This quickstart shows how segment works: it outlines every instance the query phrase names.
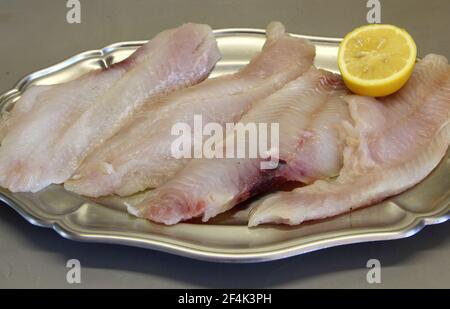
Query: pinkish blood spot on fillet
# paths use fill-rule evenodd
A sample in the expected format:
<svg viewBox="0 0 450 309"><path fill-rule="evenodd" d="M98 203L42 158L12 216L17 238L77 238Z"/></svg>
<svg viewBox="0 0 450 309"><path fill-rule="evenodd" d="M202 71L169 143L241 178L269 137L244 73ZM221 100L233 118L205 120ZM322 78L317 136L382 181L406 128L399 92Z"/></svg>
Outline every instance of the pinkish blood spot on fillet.
<svg viewBox="0 0 450 309"><path fill-rule="evenodd" d="M206 206L206 203L203 201L198 201L196 204L195 208L194 209L193 214L194 216L198 216L198 215L202 214Z"/></svg>
<svg viewBox="0 0 450 309"><path fill-rule="evenodd" d="M236 197L236 204L244 201L254 196L263 192L275 190L280 186L286 182L286 180L284 177L276 175L276 172L272 171L271 173L263 172L261 177L257 179L249 189Z"/></svg>

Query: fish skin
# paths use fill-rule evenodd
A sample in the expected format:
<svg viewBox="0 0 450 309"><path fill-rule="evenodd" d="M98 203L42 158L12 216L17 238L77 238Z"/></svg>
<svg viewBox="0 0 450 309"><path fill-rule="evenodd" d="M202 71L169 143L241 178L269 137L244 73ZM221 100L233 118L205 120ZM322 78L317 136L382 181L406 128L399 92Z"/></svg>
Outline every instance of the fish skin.
<svg viewBox="0 0 450 309"><path fill-rule="evenodd" d="M216 41L210 27L206 25L185 24L180 27L163 31L127 59L104 70L97 70L68 83L48 87L42 91L30 89L38 95L24 96L25 100L17 102L17 113L13 110L2 126L3 140L0 149L0 185L14 192L37 192L51 184L61 183L70 178L85 157L104 141L113 135L144 105L151 105L161 96L178 89L192 85L206 78L220 57ZM34 97L36 102L29 102Z"/></svg>
<svg viewBox="0 0 450 309"><path fill-rule="evenodd" d="M315 54L315 48L309 41L292 37L285 33L284 26L277 22L268 25L266 42L261 53L254 58L251 63L237 73L210 79L198 85L177 92L165 98L158 104L151 106L134 118L132 123L107 142L88 158L79 169L74 178L65 183L65 188L79 194L95 197L112 194L127 196L143 190L161 185L171 178L186 165L189 159L176 159L171 156L171 144L176 137L171 135L171 129L174 123L188 123L192 128L194 115L203 115L203 122L217 122L221 124L238 121L249 108L252 103L271 94L306 71L312 64Z"/></svg>
<svg viewBox="0 0 450 309"><path fill-rule="evenodd" d="M292 180L299 180L333 176L342 166L341 150L338 128L341 123L350 119L347 106L343 99L348 93L339 75L311 68L308 72L257 104L242 118L241 123L270 123L279 122L280 129L280 165L274 170L261 170L261 159L207 159L193 160L169 182L158 188L145 200L135 207L129 207L130 213L169 225L200 216L206 221L254 195L274 186ZM294 164L302 155L311 154L320 156L325 147L324 159L317 158L310 163L304 161ZM330 159L334 162L321 168L313 165ZM227 138L235 139L234 134Z"/></svg>
<svg viewBox="0 0 450 309"><path fill-rule="evenodd" d="M344 153L344 166L338 178L332 181L318 181L311 185L300 188L290 192L276 193L266 198L252 210L249 220L249 227L267 223L276 223L296 225L306 221L327 218L378 202L409 189L427 177L445 156L450 143L450 67L444 56L428 55L417 64L412 77L403 89L395 94L378 100L364 97L354 96L347 97L354 125L347 125L348 135Z"/></svg>

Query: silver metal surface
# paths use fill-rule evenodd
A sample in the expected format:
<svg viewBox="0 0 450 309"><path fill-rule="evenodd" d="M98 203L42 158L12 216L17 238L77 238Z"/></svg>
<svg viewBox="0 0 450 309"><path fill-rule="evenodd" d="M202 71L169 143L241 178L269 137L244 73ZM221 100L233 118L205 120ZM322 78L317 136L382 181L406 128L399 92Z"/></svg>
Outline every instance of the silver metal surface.
<svg viewBox="0 0 450 309"><path fill-rule="evenodd" d="M19 213L32 224L53 229L65 238L79 241L111 243L154 249L202 260L225 262L259 262L279 259L329 247L360 242L403 238L415 234L426 225L441 223L450 218L450 158L448 154L437 169L424 181L409 191L376 205L328 220L306 224L296 227L274 226L246 227L246 207L239 207L216 218L207 224L192 222L169 227L128 216L124 202L132 203L144 196L139 195L126 199L111 197L94 200L75 195L64 190L62 186L52 186L38 193L25 193L15 194L0 188L0 199ZM0 96L0 111L8 110L30 85L60 83L76 78L91 70L108 66L125 58L146 41L137 41L112 44L102 49L82 53L54 66L29 75L23 79L11 90ZM265 30L247 29L227 29L215 31L223 57L214 70L212 76L231 73L245 65L260 49L265 40ZM317 45L316 66L337 72L336 61L339 39L307 37Z"/></svg>

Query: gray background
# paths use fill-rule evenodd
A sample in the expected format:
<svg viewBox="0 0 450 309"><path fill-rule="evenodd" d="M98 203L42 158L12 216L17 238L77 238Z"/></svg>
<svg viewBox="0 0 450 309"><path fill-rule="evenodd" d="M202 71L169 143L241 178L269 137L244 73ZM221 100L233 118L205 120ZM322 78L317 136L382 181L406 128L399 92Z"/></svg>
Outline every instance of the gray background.
<svg viewBox="0 0 450 309"><path fill-rule="evenodd" d="M76 243L63 239L52 231L31 226L9 208L0 206L0 287L103 287L181 288L186 287L281 287L292 288L367 287L371 288L404 287L450 287L449 259L450 255L450 223L429 227L412 238L388 242L369 243L330 249L280 261L263 264L229 265L200 262L156 252L118 246ZM82 24L69 26L66 21L66 0L0 0L0 92L10 89L19 78L33 71L56 63L82 51L99 48L118 41L149 39L161 30L188 21L208 23L214 28L246 27L263 28L271 20L281 20L290 32L313 35L339 37L366 21L366 0L280 0L276 1L244 0L82 0ZM433 51L450 57L449 29L450 0L382 0L382 21L405 27L413 35L419 48L419 56ZM366 262L372 258L379 259L382 265L382 285L369 285L366 281ZM66 261L78 258L82 265L82 285L69 285L66 281Z"/></svg>

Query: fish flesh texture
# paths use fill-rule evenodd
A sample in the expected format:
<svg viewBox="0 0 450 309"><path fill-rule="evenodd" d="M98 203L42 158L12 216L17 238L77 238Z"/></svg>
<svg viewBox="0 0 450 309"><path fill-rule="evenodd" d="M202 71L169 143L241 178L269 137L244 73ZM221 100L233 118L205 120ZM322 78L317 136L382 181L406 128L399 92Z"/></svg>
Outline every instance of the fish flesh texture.
<svg viewBox="0 0 450 309"><path fill-rule="evenodd" d="M138 50L128 59L105 70L95 71L69 83L33 90L32 94L19 101L2 127L3 140L0 149L0 185L14 192L38 191L53 183L62 183L70 177L85 157L102 142L116 133L143 104L152 104L159 96L204 80L220 57L216 41L209 26L192 24L186 24L178 28L164 31Z"/></svg>
<svg viewBox="0 0 450 309"><path fill-rule="evenodd" d="M31 88L15 106L1 126L2 140L0 150L0 185L14 192L35 192L41 190L51 184L61 183L70 178L88 154L114 134L144 105L151 105L161 96L178 89L197 83L206 78L220 57L217 43L209 25L185 24L180 27L162 32L127 59L104 70L98 70L64 84Z"/></svg>
<svg viewBox="0 0 450 309"><path fill-rule="evenodd" d="M326 71L311 68L308 72L265 99L259 102L241 119L241 123L269 124L278 123L279 127L279 165L271 169L262 169L261 164L264 158L210 159L193 160L171 180L151 193L149 197L135 207L129 207L129 211L138 216L170 225L202 215L203 222L229 209L252 196L274 186L291 180L308 182L314 179L336 176L342 166L342 148L339 130L341 123L349 120L348 106L342 98L348 94L340 76ZM227 139L237 140L236 130ZM268 153L275 153L269 149Z"/></svg>
<svg viewBox="0 0 450 309"><path fill-rule="evenodd" d="M339 126L341 122L349 119L348 107L342 99L347 93L340 76L313 68L299 78L289 83L277 92L258 103L242 118L241 123L279 123L279 164L277 168L264 170L260 168L262 159L209 159L193 160L171 180L151 193L148 198L135 207L130 206L129 211L135 215L166 224L173 224L200 216L206 221L256 194L274 186L290 180L307 181L314 179L331 177L338 173L342 165L342 146L340 145ZM233 134L226 138L234 139L237 137Z"/></svg>
<svg viewBox="0 0 450 309"><path fill-rule="evenodd" d="M428 55L417 64L412 77L403 89L395 94L387 97L378 99L356 96L347 97L353 122L346 126L347 140L344 152L344 166L338 178L331 181L318 181L311 185L296 189L291 192L276 193L266 198L251 211L248 225L253 226L266 223L276 223L294 225L307 221L335 216L365 206L373 204L400 193L416 185L431 173L445 155L450 142L450 66L444 56Z"/></svg>
<svg viewBox="0 0 450 309"><path fill-rule="evenodd" d="M210 79L198 85L178 92L165 98L159 104L148 107L136 117L130 125L122 130L90 156L82 165L74 177L64 185L66 189L82 195L97 197L112 194L126 196L164 183L183 167L190 159L174 158L171 153L171 145L175 138L171 133L172 126L176 123L185 123L193 127L194 115L201 115L204 121L221 123L238 121L243 113L248 110L251 103L272 93L283 86L287 82L299 76L311 66L315 55L315 48L309 41L289 36L279 22L269 24L267 31L267 41L261 53L254 58L246 67L237 73Z"/></svg>
<svg viewBox="0 0 450 309"><path fill-rule="evenodd" d="M261 52L245 67L236 73L209 79L195 86L177 92L164 98L157 104L147 107L135 117L131 123L103 145L85 160L72 179L65 183L65 188L79 194L96 197L112 194L127 196L146 189L159 186L171 178L189 162L189 158L175 158L171 152L171 145L177 137L170 134L174 124L182 122L194 128L194 115L203 116L203 123L213 122L222 125L229 122L237 122L253 103L271 94L306 71L312 65L315 54L314 44L304 39L293 37L285 33L283 25L278 22L272 22L267 29L267 40Z"/></svg>

